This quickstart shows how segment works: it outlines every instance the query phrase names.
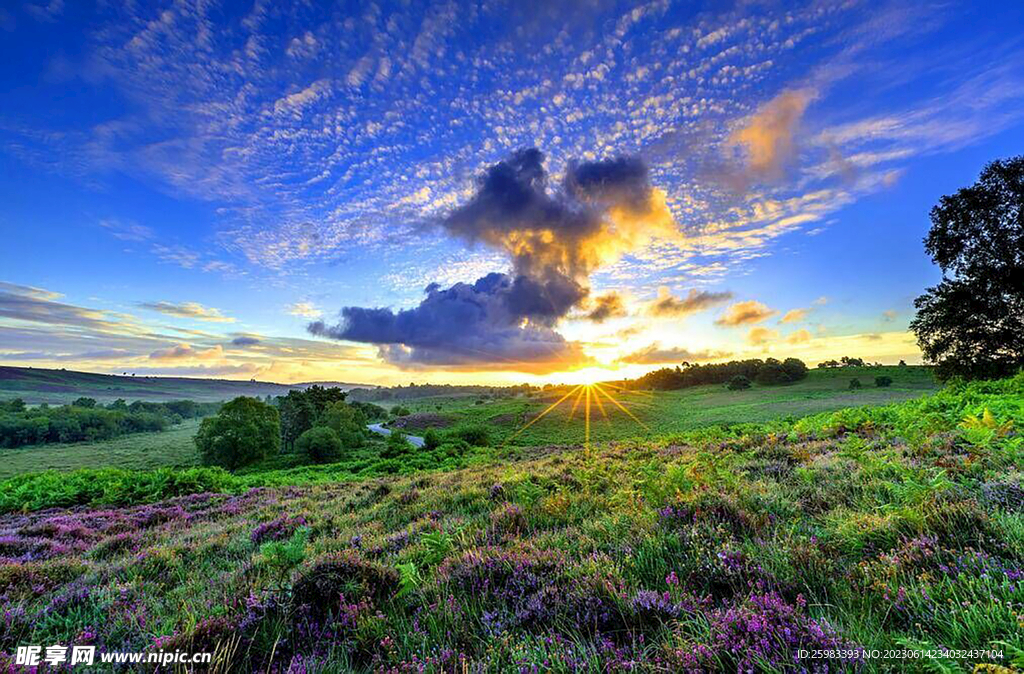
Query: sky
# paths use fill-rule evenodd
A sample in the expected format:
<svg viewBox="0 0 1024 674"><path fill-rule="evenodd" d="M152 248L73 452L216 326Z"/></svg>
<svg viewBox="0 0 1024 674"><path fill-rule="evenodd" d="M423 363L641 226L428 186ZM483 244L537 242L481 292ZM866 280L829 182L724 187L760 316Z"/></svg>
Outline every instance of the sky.
<svg viewBox="0 0 1024 674"><path fill-rule="evenodd" d="M326 380L375 384L569 382L622 378L678 363L795 356L810 363L847 355L888 363L922 360L909 326L915 297L942 277L922 248L931 208L941 196L973 182L986 163L1024 148L1024 5L1018 2L544 2L526 1L358 3L187 0L140 2L36 0L4 4L0 15L0 365L291 382Z"/></svg>

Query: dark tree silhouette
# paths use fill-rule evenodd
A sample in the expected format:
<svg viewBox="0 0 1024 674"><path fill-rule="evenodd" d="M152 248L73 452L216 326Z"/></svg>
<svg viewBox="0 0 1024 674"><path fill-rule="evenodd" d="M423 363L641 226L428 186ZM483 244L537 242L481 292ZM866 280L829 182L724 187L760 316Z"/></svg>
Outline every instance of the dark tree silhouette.
<svg viewBox="0 0 1024 674"><path fill-rule="evenodd" d="M926 358L935 364L940 379L958 376L970 379L1006 376L1024 367L1024 155L988 164L975 184L943 197L930 213L932 227L924 241L926 250L943 271L943 280L914 301L918 313L910 325Z"/></svg>

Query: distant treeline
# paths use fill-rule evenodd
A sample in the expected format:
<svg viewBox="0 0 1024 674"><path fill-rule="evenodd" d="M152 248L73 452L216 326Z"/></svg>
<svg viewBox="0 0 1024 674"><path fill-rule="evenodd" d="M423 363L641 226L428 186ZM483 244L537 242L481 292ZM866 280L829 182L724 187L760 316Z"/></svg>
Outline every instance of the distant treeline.
<svg viewBox="0 0 1024 674"><path fill-rule="evenodd" d="M473 385L421 384L412 383L407 386L381 387L371 389L367 388L355 388L348 391L348 400L353 401L368 401L373 402L411 399L436 396L474 395L478 396L509 397L538 390L538 387L525 384L501 387Z"/></svg>
<svg viewBox="0 0 1024 674"><path fill-rule="evenodd" d="M724 384L736 377L743 377L750 381L765 385L782 384L798 381L806 377L808 369L804 362L795 358L788 358L783 361L771 358L765 360L753 359L701 365L686 363L674 368L664 368L656 370L634 380L627 380L624 384L627 388L640 389L671 390L710 384Z"/></svg>
<svg viewBox="0 0 1024 674"><path fill-rule="evenodd" d="M189 400L170 401L161 403L136 401L128 405L122 398L103 406L91 398L79 398L70 404L61 406L40 405L36 407L28 407L23 400L17 398L6 402L0 401L0 447L17 447L36 444L104 440L131 433L160 431L185 419L207 416L215 413L221 403L201 403Z"/></svg>

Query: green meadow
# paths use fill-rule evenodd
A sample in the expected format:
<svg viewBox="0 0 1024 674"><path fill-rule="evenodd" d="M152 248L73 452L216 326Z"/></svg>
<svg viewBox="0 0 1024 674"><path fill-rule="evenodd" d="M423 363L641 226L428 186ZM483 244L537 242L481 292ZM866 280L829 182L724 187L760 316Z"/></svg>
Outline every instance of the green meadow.
<svg viewBox="0 0 1024 674"><path fill-rule="evenodd" d="M67 471L84 468L97 468L150 469L164 467L181 467L198 465L199 458L193 439L199 426L200 419L190 419L171 426L164 431L129 435L111 439L91 442L57 443L14 448L0 448L0 480L23 473L51 470Z"/></svg>

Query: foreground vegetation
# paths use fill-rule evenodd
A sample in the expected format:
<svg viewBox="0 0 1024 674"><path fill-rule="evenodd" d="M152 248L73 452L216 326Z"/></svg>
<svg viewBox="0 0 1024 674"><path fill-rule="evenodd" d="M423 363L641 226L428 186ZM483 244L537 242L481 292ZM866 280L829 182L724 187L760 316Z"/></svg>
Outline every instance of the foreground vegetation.
<svg viewBox="0 0 1024 674"><path fill-rule="evenodd" d="M1009 380L952 385L936 395L881 407L848 409L757 425L705 428L646 441L614 442L590 447L475 449L430 472L390 475L379 458L345 472L326 466L230 473L217 469L72 472L56 483L47 474L19 477L0 486L0 585L5 611L0 650L8 654L24 643L93 643L103 650L218 650L223 668L266 671L640 671L913 669L967 670L975 663L1024 666L1024 486L1020 469L1024 455L1024 374ZM836 650L857 649L994 649L1000 653L912 662L835 656ZM47 511L55 492L85 506ZM799 649L829 651L832 659L799 660Z"/></svg>

